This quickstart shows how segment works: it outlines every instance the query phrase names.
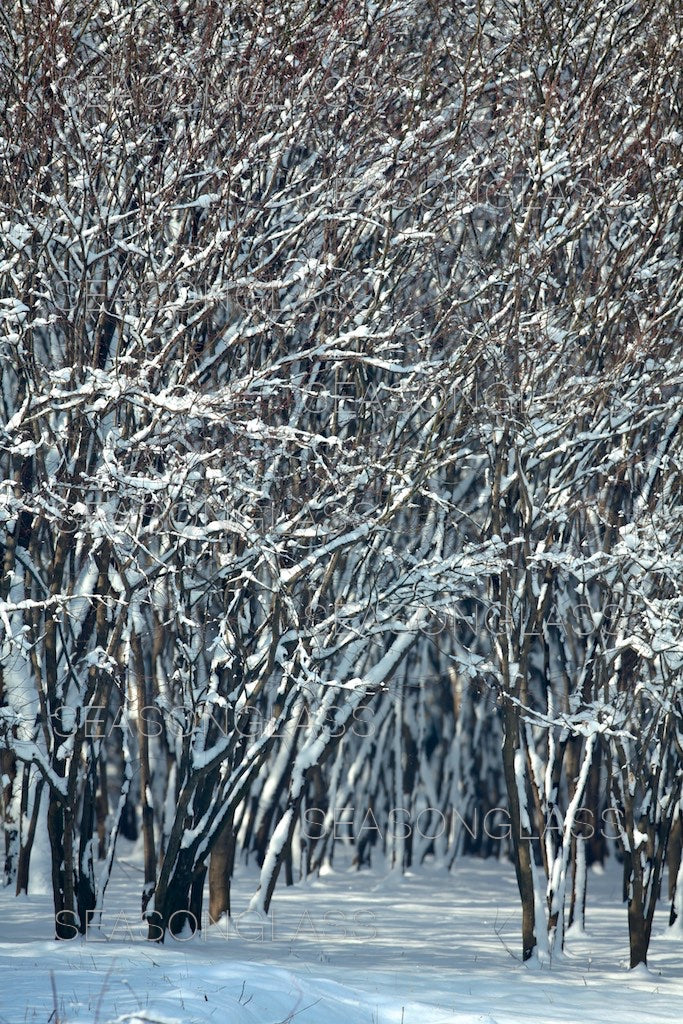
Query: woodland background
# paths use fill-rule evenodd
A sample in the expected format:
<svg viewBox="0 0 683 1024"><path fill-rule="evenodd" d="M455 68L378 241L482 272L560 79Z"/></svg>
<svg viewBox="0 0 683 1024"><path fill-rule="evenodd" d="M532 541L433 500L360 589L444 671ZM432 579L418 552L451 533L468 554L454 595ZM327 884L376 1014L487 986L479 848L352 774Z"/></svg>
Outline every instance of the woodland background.
<svg viewBox="0 0 683 1024"><path fill-rule="evenodd" d="M211 920L230 912L230 882L236 861L261 866L252 908L266 913L276 884L316 872L350 842L359 868L382 859L397 872L431 857L448 864L464 854L513 858L522 902L524 959L561 949L565 927L585 915L588 862L620 858L634 967L645 960L659 894L673 923L683 918L681 851L683 556L681 354L683 224L681 66L683 13L677 3L534 0L218 3L207 0L7 0L0 12L0 752L3 879L19 893L29 888L35 835L49 837L57 938L69 938L101 909L118 836L142 836L146 862L140 909L160 936L201 918L206 878ZM612 840L595 827L608 813L620 824Z"/></svg>

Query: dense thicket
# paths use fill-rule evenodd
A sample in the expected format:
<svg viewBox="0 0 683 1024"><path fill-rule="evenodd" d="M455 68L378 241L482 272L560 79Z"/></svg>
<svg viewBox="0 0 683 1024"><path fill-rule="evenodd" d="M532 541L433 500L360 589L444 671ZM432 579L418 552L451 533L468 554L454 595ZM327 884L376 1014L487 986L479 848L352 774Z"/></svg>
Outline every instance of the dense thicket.
<svg viewBox="0 0 683 1024"><path fill-rule="evenodd" d="M561 948L566 918L583 922L587 861L613 852L623 861L633 966L644 961L667 854L672 922L683 917L680 862L682 594L681 227L681 12L676 4L584 2L278 2L9 0L0 14L0 361L2 372L0 455L0 746L6 882L26 890L36 832L49 833L57 937L85 930L101 907L119 833L142 836L146 860L142 907L154 938L200 920L207 870L211 919L228 912L235 860L257 860L262 874L252 907L266 912L282 867L288 882L320 868L344 843L361 866L380 856L395 868L466 853L512 855L522 900L524 958Z"/></svg>

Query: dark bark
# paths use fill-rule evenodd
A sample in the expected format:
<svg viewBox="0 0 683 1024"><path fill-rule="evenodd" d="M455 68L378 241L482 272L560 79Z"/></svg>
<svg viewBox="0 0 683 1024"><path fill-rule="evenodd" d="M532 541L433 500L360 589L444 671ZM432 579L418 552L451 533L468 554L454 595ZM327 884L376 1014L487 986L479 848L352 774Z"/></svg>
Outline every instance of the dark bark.
<svg viewBox="0 0 683 1024"><path fill-rule="evenodd" d="M98 789L95 806L96 818L96 826L98 838L98 849L97 854L98 860L104 859L106 853L107 839L107 830L106 825L109 812L109 804L107 784L107 771L105 758L102 755L99 760L98 785Z"/></svg>
<svg viewBox="0 0 683 1024"><path fill-rule="evenodd" d="M667 853L668 889L668 899L671 903L670 919L669 924L673 925L676 919L676 913L674 903L677 879L680 866L683 849L683 838L681 826L680 814L672 826Z"/></svg>
<svg viewBox="0 0 683 1024"><path fill-rule="evenodd" d="M140 769L140 790L142 829L144 849L144 885L142 897L142 913L144 914L156 882L156 857L154 835L154 810L150 799L151 789L151 775L149 757L149 742L146 725L142 711L148 704L147 683L140 639L135 633L131 631L131 646L136 682L136 691L138 706L138 734Z"/></svg>
<svg viewBox="0 0 683 1024"><path fill-rule="evenodd" d="M531 959L537 944L537 938L535 932L535 906L531 856L532 858L531 841L527 831L522 827L521 812L515 766L515 754L519 746L519 711L510 702L506 702L504 714L503 765L508 798L514 864L522 907L522 955L524 961Z"/></svg>
<svg viewBox="0 0 683 1024"><path fill-rule="evenodd" d="M202 920L204 884L206 879L207 869L205 865L201 865L195 870L190 887L190 911L193 930L201 930Z"/></svg>
<svg viewBox="0 0 683 1024"><path fill-rule="evenodd" d="M95 810L96 764L91 758L88 774L85 781L80 818L79 855L76 877L76 898L79 920L83 930L87 927L87 923L92 919L92 912L95 908L96 898L94 883L92 846Z"/></svg>
<svg viewBox="0 0 683 1024"><path fill-rule="evenodd" d="M644 908L641 893L637 890L629 901L628 906L629 941L630 949L630 969L634 968L641 964L647 964L647 956L650 938L651 922L649 927L644 915Z"/></svg>
<svg viewBox="0 0 683 1024"><path fill-rule="evenodd" d="M288 829L286 838L282 848L277 856L275 865L267 884L264 902L264 910L266 914L268 913L275 887L282 865L288 854L291 856L291 843L298 816L298 812L303 796L303 790L294 801L289 803L292 808L292 814Z"/></svg>
<svg viewBox="0 0 683 1024"><path fill-rule="evenodd" d="M30 869L30 860L40 809L44 781L41 777L36 783L30 821L26 837L22 839L18 853L16 887L16 895L28 892ZM21 785L23 791L24 783L27 789L30 773L30 765L24 765L24 780ZM24 796L22 792L22 809L24 805Z"/></svg>

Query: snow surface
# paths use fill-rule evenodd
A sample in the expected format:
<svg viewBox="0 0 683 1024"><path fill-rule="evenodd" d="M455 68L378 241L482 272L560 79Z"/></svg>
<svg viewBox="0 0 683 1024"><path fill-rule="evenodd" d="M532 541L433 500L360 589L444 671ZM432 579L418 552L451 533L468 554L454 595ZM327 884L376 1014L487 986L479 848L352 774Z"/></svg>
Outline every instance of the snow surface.
<svg viewBox="0 0 683 1024"><path fill-rule="evenodd" d="M620 901L620 874L614 863L604 875L590 871L586 935L570 933L566 954L549 965L523 966L519 960L519 911L513 868L507 863L463 859L449 872L433 866L401 876L342 867L294 887L276 889L271 920L266 923L246 910L257 878L254 872L239 871L233 889L234 925L220 922L199 937L168 940L163 947L147 941L136 917L142 880L139 854L124 842L107 895L101 930L70 942L52 942L52 909L47 895L14 898L7 890L0 893L4 941L0 943L0 1024L35 1022L94 1024L204 1024L218 1021L233 1024L524 1024L663 1024L679 1022L683 997L682 939L667 933L664 909L655 923L649 971L628 972L626 913Z"/></svg>

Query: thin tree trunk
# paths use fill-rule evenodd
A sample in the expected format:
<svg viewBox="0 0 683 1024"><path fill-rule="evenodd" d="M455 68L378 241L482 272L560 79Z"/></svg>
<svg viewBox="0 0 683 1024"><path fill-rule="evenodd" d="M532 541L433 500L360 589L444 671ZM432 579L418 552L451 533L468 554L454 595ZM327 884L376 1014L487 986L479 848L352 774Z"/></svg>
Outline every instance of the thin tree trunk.
<svg viewBox="0 0 683 1024"><path fill-rule="evenodd" d="M680 812L672 826L667 853L668 885L668 899L673 902L677 886L677 880L681 864L683 845L683 838L682 834ZM672 902L670 925L674 923L676 917L673 904Z"/></svg>
<svg viewBox="0 0 683 1024"><path fill-rule="evenodd" d="M632 969L642 964L647 964L647 955L649 943L649 931L644 916L644 910L640 886L634 886L634 893L628 904L628 914L630 957L630 968Z"/></svg>
<svg viewBox="0 0 683 1024"><path fill-rule="evenodd" d="M40 777L36 782L29 826L25 841L20 844L17 866L16 894L28 893L31 854L36 832L41 803L42 794L44 786L44 780ZM30 765L25 765L25 775L28 780L31 769Z"/></svg>
<svg viewBox="0 0 683 1024"><path fill-rule="evenodd" d="M190 891L190 903L189 907L193 929L197 931L201 931L202 923L203 901L204 886L207 872L206 866L202 866L196 872L192 880Z"/></svg>
<svg viewBox="0 0 683 1024"><path fill-rule="evenodd" d="M506 702L504 714L503 767L508 797L515 869L522 907L522 954L524 962L531 959L537 945L537 937L535 933L535 899L533 877L531 844L527 828L523 828L519 795L515 756L519 748L519 714L517 709L511 702Z"/></svg>
<svg viewBox="0 0 683 1024"><path fill-rule="evenodd" d="M98 773L99 785L96 800L96 826L98 838L98 860L104 859L106 855L107 843L107 830L106 825L109 812L109 804L107 780L107 773L106 758L101 755L99 759L99 769Z"/></svg>
<svg viewBox="0 0 683 1024"><path fill-rule="evenodd" d="M231 913L230 894L231 878L234 864L235 842L235 834L233 824L233 816L231 813L226 819L211 853L209 869L209 917L211 923L216 923L225 913L229 917Z"/></svg>
<svg viewBox="0 0 683 1024"><path fill-rule="evenodd" d="M149 758L149 742L142 710L147 706L147 687L140 639L135 632L131 630L131 647L136 683L136 688L138 719L138 734L140 770L141 811L144 852L144 885L142 897L142 913L144 914L156 883L156 859L154 835L154 812L151 800L151 776Z"/></svg>

